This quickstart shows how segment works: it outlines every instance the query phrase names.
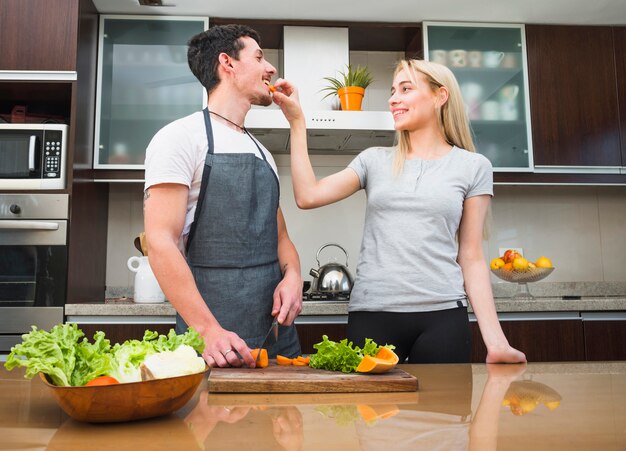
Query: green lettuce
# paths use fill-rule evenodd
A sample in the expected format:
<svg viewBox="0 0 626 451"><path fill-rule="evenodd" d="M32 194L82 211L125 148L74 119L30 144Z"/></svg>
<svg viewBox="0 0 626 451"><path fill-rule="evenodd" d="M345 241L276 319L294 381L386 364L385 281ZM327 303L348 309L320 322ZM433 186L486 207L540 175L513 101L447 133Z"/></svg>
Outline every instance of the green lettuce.
<svg viewBox="0 0 626 451"><path fill-rule="evenodd" d="M47 375L53 384L60 386L81 386L98 376L106 375L114 377L121 382L141 381L140 365L148 355L163 351L172 351L185 343L201 354L204 349L204 339L192 328L178 336L172 328L167 335L159 335L157 332L146 330L142 340L128 340L121 344L115 344L112 348L103 331L98 331L93 337L93 343L90 343L76 324L68 323L54 326L49 332L32 327L32 331L22 336L22 342L13 347L5 364L8 371L16 367L26 367L25 377L30 379L40 372Z"/></svg>
<svg viewBox="0 0 626 451"><path fill-rule="evenodd" d="M380 348L372 339L366 338L364 345L362 349L345 339L337 342L328 339L327 335L323 335L323 341L312 346L317 350L316 354L311 355L309 366L313 368L344 372L349 373L354 372L365 355L375 356ZM391 345L385 345L391 349L395 348Z"/></svg>
<svg viewBox="0 0 626 451"><path fill-rule="evenodd" d="M77 357L76 352L77 340L85 335L75 324L60 324L55 326L48 332L33 326L31 332L22 335L22 343L16 345L12 348L5 364L6 370L11 370L16 367L26 367L25 377L31 379L40 372L47 374L54 384L60 386L71 386L71 380L76 364Z"/></svg>

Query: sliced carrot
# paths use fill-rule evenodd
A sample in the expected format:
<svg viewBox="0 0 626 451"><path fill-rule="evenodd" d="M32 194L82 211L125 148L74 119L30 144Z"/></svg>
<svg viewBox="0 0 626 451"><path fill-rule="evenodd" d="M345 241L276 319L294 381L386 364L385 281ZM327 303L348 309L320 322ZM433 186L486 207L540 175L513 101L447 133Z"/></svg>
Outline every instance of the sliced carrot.
<svg viewBox="0 0 626 451"><path fill-rule="evenodd" d="M298 356L296 359L299 361L303 362L308 365L310 362L310 357Z"/></svg>
<svg viewBox="0 0 626 451"><path fill-rule="evenodd" d="M308 363L302 362L304 361L299 360L296 358L297 359L293 359L292 364L294 366L308 366Z"/></svg>
<svg viewBox="0 0 626 451"><path fill-rule="evenodd" d="M277 364L279 365L283 365L288 366L292 365L293 361L293 359L281 355L277 355L276 360Z"/></svg>
<svg viewBox="0 0 626 451"><path fill-rule="evenodd" d="M256 363L256 367L259 368L264 368L268 366L269 364L267 349L264 348L260 349L256 348L251 350L252 357L253 357ZM260 357L258 361L257 362L257 358L259 354L260 351Z"/></svg>

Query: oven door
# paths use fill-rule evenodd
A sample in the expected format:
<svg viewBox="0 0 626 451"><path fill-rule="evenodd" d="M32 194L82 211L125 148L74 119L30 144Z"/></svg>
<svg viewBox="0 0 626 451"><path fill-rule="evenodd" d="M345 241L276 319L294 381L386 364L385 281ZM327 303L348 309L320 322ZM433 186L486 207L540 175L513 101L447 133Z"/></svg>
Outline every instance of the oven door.
<svg viewBox="0 0 626 451"><path fill-rule="evenodd" d="M21 334L29 331L32 325L47 329L63 321L63 307L65 302L67 279L67 248L66 244L67 220L20 220L0 220L0 303L0 353L8 351L11 346L21 341Z"/></svg>

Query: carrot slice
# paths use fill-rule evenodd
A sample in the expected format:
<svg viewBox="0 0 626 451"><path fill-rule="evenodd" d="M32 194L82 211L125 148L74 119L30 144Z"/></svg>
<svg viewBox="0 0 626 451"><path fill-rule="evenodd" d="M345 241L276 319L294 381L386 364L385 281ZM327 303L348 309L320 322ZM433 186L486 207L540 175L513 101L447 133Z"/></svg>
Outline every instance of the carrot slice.
<svg viewBox="0 0 626 451"><path fill-rule="evenodd" d="M296 359L308 365L310 362L310 357L298 356Z"/></svg>
<svg viewBox="0 0 626 451"><path fill-rule="evenodd" d="M256 363L256 367L260 368L264 368L268 366L269 364L267 349L264 348L260 349L256 348L251 350L252 357L253 357ZM257 358L259 354L260 351L260 357L258 361L257 362Z"/></svg>
<svg viewBox="0 0 626 451"><path fill-rule="evenodd" d="M276 360L277 364L279 365L283 365L288 366L292 365L293 361L293 359L281 355L277 355Z"/></svg>
<svg viewBox="0 0 626 451"><path fill-rule="evenodd" d="M293 359L292 364L294 366L308 366L308 364L296 358L297 359Z"/></svg>

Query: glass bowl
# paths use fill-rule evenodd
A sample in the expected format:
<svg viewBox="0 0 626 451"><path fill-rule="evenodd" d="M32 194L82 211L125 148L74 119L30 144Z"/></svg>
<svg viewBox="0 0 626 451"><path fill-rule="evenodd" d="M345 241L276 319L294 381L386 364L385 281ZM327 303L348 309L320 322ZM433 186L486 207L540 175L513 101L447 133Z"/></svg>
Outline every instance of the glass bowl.
<svg viewBox="0 0 626 451"><path fill-rule="evenodd" d="M510 298L516 300L531 300L535 297L531 295L528 289L528 283L536 282L543 279L553 272L555 268L551 267L552 268L536 268L525 271L507 270L501 268L497 269L491 269L491 272L501 279L509 282L518 284L518 291Z"/></svg>

